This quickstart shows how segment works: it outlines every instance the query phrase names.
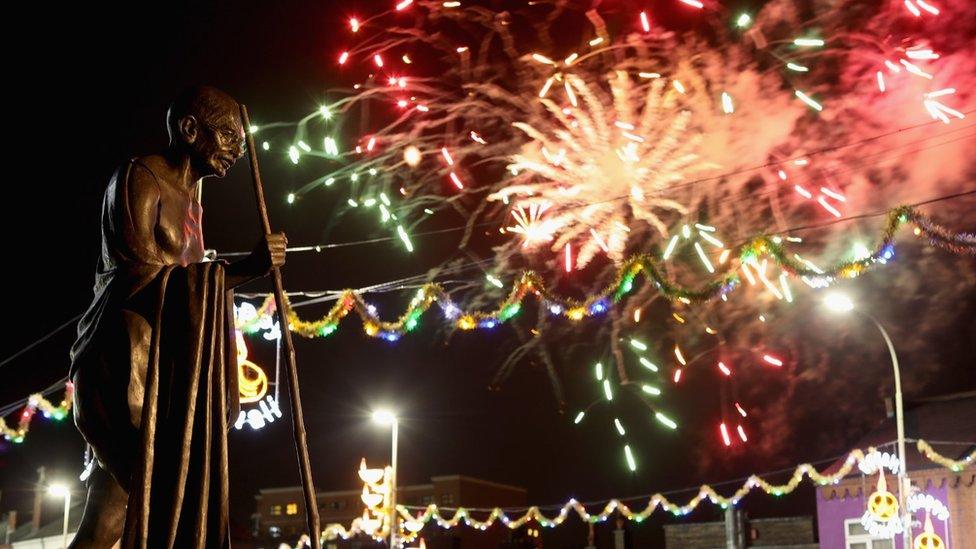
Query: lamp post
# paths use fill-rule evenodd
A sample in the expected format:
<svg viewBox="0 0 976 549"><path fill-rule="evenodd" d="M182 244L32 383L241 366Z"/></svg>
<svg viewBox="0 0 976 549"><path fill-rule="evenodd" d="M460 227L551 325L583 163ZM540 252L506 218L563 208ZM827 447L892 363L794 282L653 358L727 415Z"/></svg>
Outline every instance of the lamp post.
<svg viewBox="0 0 976 549"><path fill-rule="evenodd" d="M64 498L64 508L62 549L67 549L68 545L68 540L69 512L70 508L71 492L69 487L63 484L54 484L48 487L48 494L52 496Z"/></svg>
<svg viewBox="0 0 976 549"><path fill-rule="evenodd" d="M900 370L898 359L893 343L887 331L876 317L862 310L856 308L850 298L844 294L837 292L832 292L825 297L824 304L828 309L838 312L854 312L872 321L882 335L890 355L893 370L895 387L895 413L897 436L897 450L900 463L898 478L898 490L899 504L904 524L903 543L904 549L911 549L911 519L905 511L906 503L906 497L909 488L906 472L907 466L905 448L904 415Z"/></svg>
<svg viewBox="0 0 976 549"><path fill-rule="evenodd" d="M398 418L391 410L379 410L372 413L373 421L378 424L391 427L391 455L390 504L390 530L389 545L390 549L396 549L397 525L396 497L397 491L397 461L398 439Z"/></svg>

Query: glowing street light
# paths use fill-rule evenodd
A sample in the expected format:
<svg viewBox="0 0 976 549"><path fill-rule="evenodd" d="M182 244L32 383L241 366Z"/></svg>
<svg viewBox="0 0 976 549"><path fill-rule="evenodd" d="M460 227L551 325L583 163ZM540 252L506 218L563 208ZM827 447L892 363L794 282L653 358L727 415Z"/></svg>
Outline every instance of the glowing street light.
<svg viewBox="0 0 976 549"><path fill-rule="evenodd" d="M895 405L897 436L898 454L900 465L898 476L899 482L899 502L900 508L905 515L903 519L906 531L903 537L905 549L911 549L911 519L905 511L906 496L909 488L906 473L907 464L905 454L905 439L903 401L901 384L899 363L893 343L888 333L881 323L872 315L862 310L856 308L852 300L845 294L838 292L831 292L826 295L823 302L826 308L836 312L844 313L852 311L872 321L881 333L888 349L893 369L895 386Z"/></svg>
<svg viewBox="0 0 976 549"><path fill-rule="evenodd" d="M854 310L854 304L848 296L839 292L830 292L824 299L824 305L829 309L836 312L848 312Z"/></svg>
<svg viewBox="0 0 976 549"><path fill-rule="evenodd" d="M67 549L68 545L68 530L71 493L70 489L66 484L57 483L49 486L47 491L50 496L64 498L64 507L63 530L62 549Z"/></svg>

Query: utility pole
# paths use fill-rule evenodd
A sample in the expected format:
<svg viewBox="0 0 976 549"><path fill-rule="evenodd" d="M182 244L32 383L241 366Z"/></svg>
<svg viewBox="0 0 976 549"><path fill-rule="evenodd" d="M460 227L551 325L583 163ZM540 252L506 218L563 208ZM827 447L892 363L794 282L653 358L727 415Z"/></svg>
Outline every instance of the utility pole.
<svg viewBox="0 0 976 549"><path fill-rule="evenodd" d="M726 549L745 549L745 536L743 520L743 512L730 504L725 510L725 517Z"/></svg>

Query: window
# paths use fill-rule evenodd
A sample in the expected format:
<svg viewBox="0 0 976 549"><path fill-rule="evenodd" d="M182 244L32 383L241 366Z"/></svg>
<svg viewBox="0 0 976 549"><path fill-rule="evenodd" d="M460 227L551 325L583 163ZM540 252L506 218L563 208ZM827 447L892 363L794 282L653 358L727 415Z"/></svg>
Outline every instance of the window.
<svg viewBox="0 0 976 549"><path fill-rule="evenodd" d="M281 505L272 505L270 510L270 514L273 516L280 516L282 513Z"/></svg>
<svg viewBox="0 0 976 549"><path fill-rule="evenodd" d="M893 539L872 536L865 529L858 518L844 520L845 530L846 549L894 549Z"/></svg>
<svg viewBox="0 0 976 549"><path fill-rule="evenodd" d="M441 505L446 506L450 506L455 504L454 495L451 493L445 493L441 495Z"/></svg>
<svg viewBox="0 0 976 549"><path fill-rule="evenodd" d="M422 505L426 506L431 504L434 503L434 496L432 495L423 495L420 500Z"/></svg>
<svg viewBox="0 0 976 549"><path fill-rule="evenodd" d="M286 515L297 515L298 513L298 508L297 503L288 503L286 507Z"/></svg>
<svg viewBox="0 0 976 549"><path fill-rule="evenodd" d="M277 538L281 537L281 528L276 526L272 526L268 528L269 534L272 538Z"/></svg>
<svg viewBox="0 0 976 549"><path fill-rule="evenodd" d="M346 508L347 504L347 500L336 500L334 501L330 501L326 503L325 508L332 510L342 510Z"/></svg>

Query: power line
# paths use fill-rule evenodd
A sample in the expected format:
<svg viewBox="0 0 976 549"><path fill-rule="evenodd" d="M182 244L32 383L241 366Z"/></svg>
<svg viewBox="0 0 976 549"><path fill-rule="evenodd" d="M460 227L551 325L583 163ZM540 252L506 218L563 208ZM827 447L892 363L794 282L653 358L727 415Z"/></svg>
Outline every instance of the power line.
<svg viewBox="0 0 976 549"><path fill-rule="evenodd" d="M712 176L704 177L673 185L663 190L669 192L708 182L719 181L730 177L789 163L799 160L865 144L907 131L929 126L941 121L933 120L926 122L904 127L840 145L829 146L814 150L806 154L768 162L756 166L739 169ZM399 240L399 236L388 236L361 240L294 247L285 249L287 253L297 253L358 246ZM942 137L948 134L973 128L976 124L972 124L961 128L954 128L950 131L917 139L890 149L876 153L872 156L878 156L895 149ZM463 231L468 229L468 225L413 233L410 238L415 238ZM580 209L630 198L628 194L571 207L565 209ZM228 252L218 254L222 257L238 257L247 255L251 252ZM895 158L927 149L921 148L907 151L889 157ZM495 225L495 222L485 222L469 226L475 228ZM973 136L969 135L939 145L949 144ZM965 110L963 114L971 114L976 112L976 108Z"/></svg>
<svg viewBox="0 0 976 549"><path fill-rule="evenodd" d="M35 347L49 339L62 330L78 321L83 315L83 313L75 316L53 330L9 357L0 362L0 367L2 367Z"/></svg>

